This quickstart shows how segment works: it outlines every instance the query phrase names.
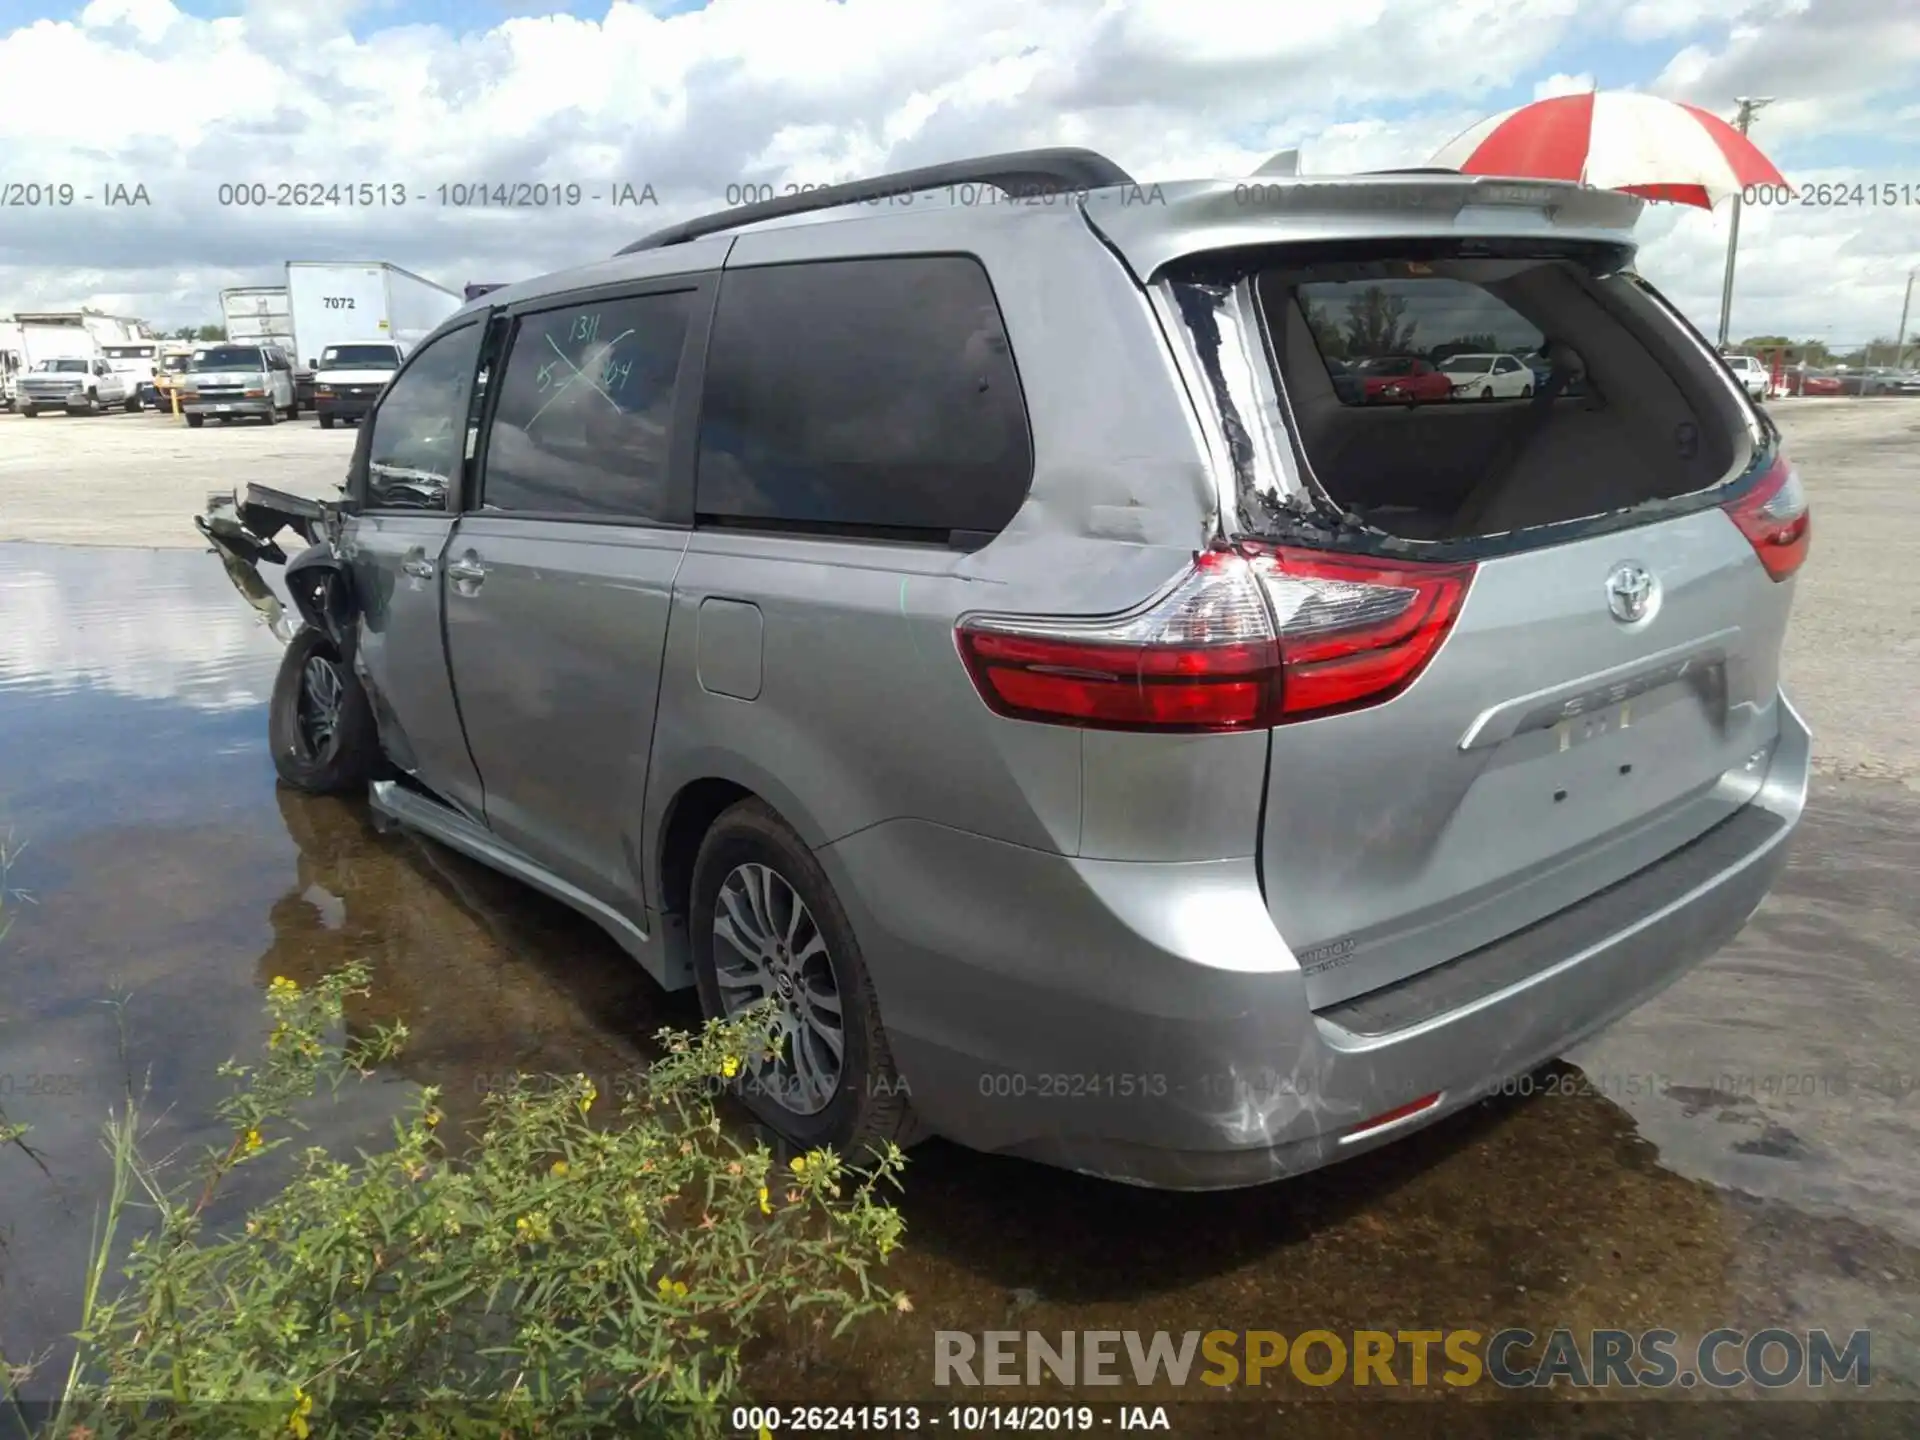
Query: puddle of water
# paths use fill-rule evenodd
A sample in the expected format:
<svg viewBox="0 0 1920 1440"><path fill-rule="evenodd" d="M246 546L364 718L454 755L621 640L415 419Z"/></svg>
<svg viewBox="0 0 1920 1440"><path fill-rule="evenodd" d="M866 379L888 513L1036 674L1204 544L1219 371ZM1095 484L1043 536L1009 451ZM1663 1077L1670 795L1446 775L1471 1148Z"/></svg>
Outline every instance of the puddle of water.
<svg viewBox="0 0 1920 1440"><path fill-rule="evenodd" d="M1859 830L1863 801L1837 792L1820 799L1781 896L1723 957L1601 1041L1529 1098L1496 1100L1398 1145L1294 1183L1213 1197L1136 1191L931 1142L913 1153L903 1205L909 1244L889 1278L913 1296L915 1311L829 1344L791 1335L757 1353L751 1376L763 1396L841 1402L928 1398L934 1329L1137 1330L1572 1327L1874 1326L1879 1383L1914 1374L1920 1245L1887 1211L1893 1189L1910 1195L1919 1159L1867 1111L1762 1106L1757 1122L1700 1083L1674 1057L1786 1072L1823 1044L1890 1069L1907 1062L1916 979L1894 963L1913 934L1915 903L1886 862L1891 839ZM355 958L372 964L373 992L346 1017L353 1028L403 1018L414 1038L383 1077L325 1114L315 1140L378 1143L386 1114L419 1083L441 1086L452 1118L467 1117L502 1071L593 1073L606 1093L645 1058L644 1036L695 1019L688 997L663 997L597 928L514 883L414 837L373 834L363 806L278 790L264 746L265 698L279 651L206 555L0 545L0 827L28 844L11 882L35 893L1 951L0 1070L54 1177L0 1156L0 1343L12 1359L70 1328L104 1165L97 1126L132 1066L168 1110L156 1147L208 1141L217 1062L260 1044L260 993L275 974L308 981ZM1629 1096L1607 1076L1662 1071L1675 1083L1657 1097ZM126 1063L107 996L125 991Z"/></svg>

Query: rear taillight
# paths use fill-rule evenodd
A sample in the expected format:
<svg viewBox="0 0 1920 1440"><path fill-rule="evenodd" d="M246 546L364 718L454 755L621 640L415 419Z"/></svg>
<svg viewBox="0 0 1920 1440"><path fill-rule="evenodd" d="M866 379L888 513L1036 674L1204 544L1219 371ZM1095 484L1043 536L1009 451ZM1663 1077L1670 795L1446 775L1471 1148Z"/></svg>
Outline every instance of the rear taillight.
<svg viewBox="0 0 1920 1440"><path fill-rule="evenodd" d="M1725 505L1725 510L1751 544L1770 577L1777 582L1794 574L1804 563L1810 547L1810 507L1797 472L1783 455L1775 461L1751 492Z"/></svg>
<svg viewBox="0 0 1920 1440"><path fill-rule="evenodd" d="M1379 704L1404 690L1432 657L1460 610L1474 567L1330 555L1286 547L1245 545L1236 549L1204 552L1175 586L1137 611L1108 620L1001 616L969 616L956 628L958 647L979 692L991 710L1008 717L1103 729L1208 732L1254 729Z"/></svg>

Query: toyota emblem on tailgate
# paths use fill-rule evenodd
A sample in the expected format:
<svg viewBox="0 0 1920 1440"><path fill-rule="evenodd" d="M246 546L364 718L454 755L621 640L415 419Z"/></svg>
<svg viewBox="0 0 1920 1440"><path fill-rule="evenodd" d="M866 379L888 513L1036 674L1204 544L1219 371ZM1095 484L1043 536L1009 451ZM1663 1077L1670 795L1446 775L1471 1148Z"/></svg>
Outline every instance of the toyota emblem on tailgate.
<svg viewBox="0 0 1920 1440"><path fill-rule="evenodd" d="M1606 586L1609 609L1615 619L1624 624L1631 624L1646 618L1651 611L1656 595L1656 583L1650 571L1640 563L1628 561L1615 566L1608 576Z"/></svg>

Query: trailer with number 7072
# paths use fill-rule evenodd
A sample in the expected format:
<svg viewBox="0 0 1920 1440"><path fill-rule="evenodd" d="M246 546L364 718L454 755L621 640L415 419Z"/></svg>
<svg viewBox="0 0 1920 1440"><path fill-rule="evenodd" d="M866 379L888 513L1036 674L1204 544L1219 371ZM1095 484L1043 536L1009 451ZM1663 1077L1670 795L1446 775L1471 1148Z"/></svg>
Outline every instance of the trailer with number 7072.
<svg viewBox="0 0 1920 1440"><path fill-rule="evenodd" d="M289 261L286 266L287 292L297 364L314 369L327 347L388 340L410 349L465 303L460 294L386 262L335 262Z"/></svg>

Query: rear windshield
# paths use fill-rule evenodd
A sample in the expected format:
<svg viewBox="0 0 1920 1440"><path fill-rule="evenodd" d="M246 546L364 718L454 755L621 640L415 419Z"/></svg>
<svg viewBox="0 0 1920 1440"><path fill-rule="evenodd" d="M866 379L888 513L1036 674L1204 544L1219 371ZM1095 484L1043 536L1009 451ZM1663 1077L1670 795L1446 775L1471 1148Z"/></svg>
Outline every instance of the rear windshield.
<svg viewBox="0 0 1920 1440"><path fill-rule="evenodd" d="M400 360L394 347L376 344L349 345L326 347L320 358L321 368L397 369Z"/></svg>
<svg viewBox="0 0 1920 1440"><path fill-rule="evenodd" d="M237 346L215 346L195 356L193 363L194 368L210 370L223 369L264 369L265 363L262 352L258 348Z"/></svg>
<svg viewBox="0 0 1920 1440"><path fill-rule="evenodd" d="M123 360L134 359L151 359L156 352L155 347L149 346L110 346L102 348L106 358Z"/></svg>
<svg viewBox="0 0 1920 1440"><path fill-rule="evenodd" d="M1544 255L1529 242L1488 242L1482 254L1462 255L1436 244L1418 258L1379 259L1380 248L1310 255L1281 251L1249 277L1270 337L1296 451L1327 498L1379 529L1411 538L1452 540L1622 512L1645 502L1704 492L1732 477L1751 451L1748 405L1694 334L1626 269L1623 249L1574 246ZM1485 384L1450 384L1442 375L1460 366L1488 376Z"/></svg>
<svg viewBox="0 0 1920 1440"><path fill-rule="evenodd" d="M175 373L184 372L191 368L193 361L191 356L186 354L171 354L161 358L161 366L164 371Z"/></svg>

